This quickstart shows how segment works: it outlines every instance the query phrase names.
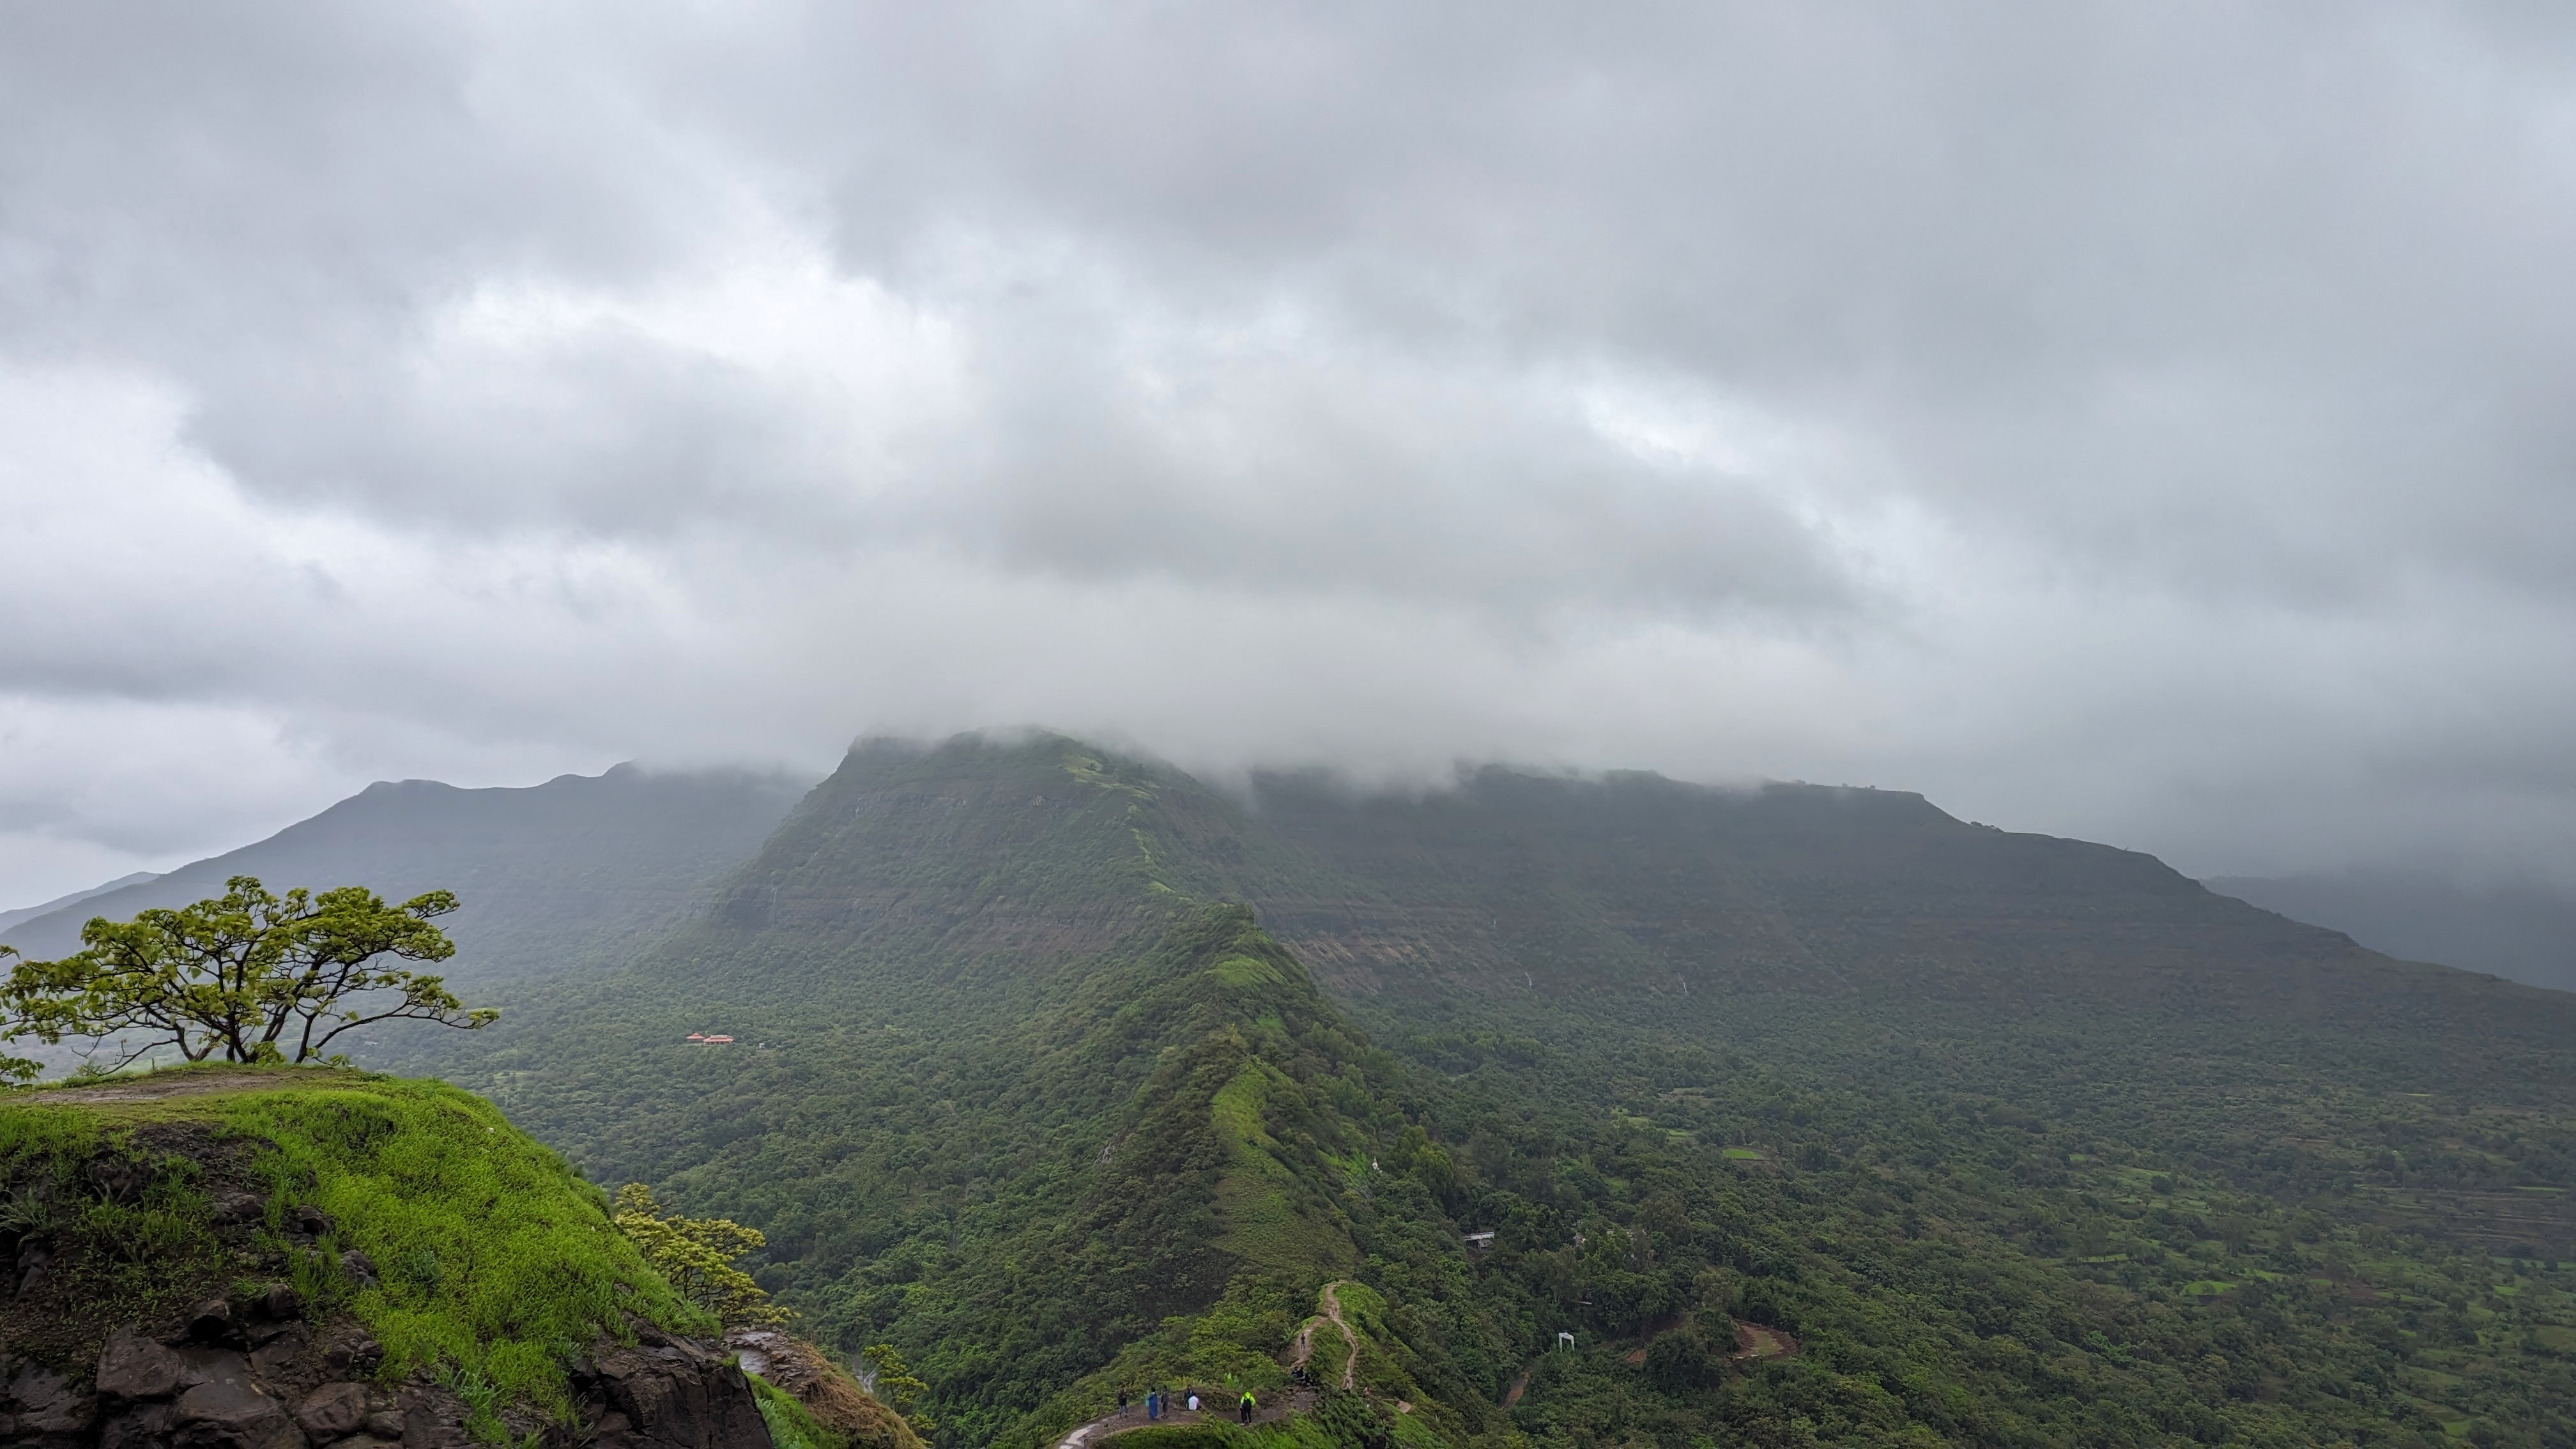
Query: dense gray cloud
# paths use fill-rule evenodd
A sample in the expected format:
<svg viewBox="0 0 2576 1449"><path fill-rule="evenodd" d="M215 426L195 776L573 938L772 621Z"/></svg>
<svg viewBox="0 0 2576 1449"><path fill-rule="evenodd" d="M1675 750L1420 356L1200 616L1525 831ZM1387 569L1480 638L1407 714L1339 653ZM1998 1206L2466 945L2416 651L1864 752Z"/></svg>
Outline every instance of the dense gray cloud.
<svg viewBox="0 0 2576 1449"><path fill-rule="evenodd" d="M2401 859L2576 881L2576 281L2576 26L2559 6L2205 5L1173 6L19 7L0 32L0 906L240 842L382 775L518 782L625 758L825 761L852 735L1038 720L1118 734L1206 769L1326 760L1373 778L1422 779L1464 756L1917 787L1964 815L2158 849L2187 869L2249 873Z"/></svg>

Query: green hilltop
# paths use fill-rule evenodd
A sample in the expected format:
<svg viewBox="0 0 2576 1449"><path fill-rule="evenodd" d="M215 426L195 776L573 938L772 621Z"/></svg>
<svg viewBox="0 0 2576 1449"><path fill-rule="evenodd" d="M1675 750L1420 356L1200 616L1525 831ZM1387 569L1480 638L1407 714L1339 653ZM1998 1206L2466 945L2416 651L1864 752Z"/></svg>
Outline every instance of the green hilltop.
<svg viewBox="0 0 2576 1449"><path fill-rule="evenodd" d="M16 1289L0 1307L0 1408L19 1435L51 1446L298 1445L341 1439L345 1449L371 1449L389 1439L425 1444L576 1442L624 1433L707 1449L920 1449L908 1427L804 1346L771 1333L760 1340L795 1392L735 1373L715 1341L726 1325L679 1294L611 1220L603 1194L480 1098L450 1086L327 1067L196 1066L14 1092L0 1099L0 1240Z"/></svg>
<svg viewBox="0 0 2576 1449"><path fill-rule="evenodd" d="M715 1323L675 1294L609 1225L602 1196L552 1152L518 1132L486 1100L437 1082L401 1081L330 1068L195 1068L15 1094L0 1100L0 1171L6 1172L11 1250L43 1245L43 1268L0 1314L7 1349L69 1371L92 1365L117 1325L170 1318L266 1275L293 1288L309 1317L346 1313L380 1345L385 1381L432 1369L474 1387L468 1403L494 1438L506 1412L523 1427L571 1415L566 1346L630 1334L626 1314L673 1332L713 1332Z"/></svg>
<svg viewBox="0 0 2576 1449"><path fill-rule="evenodd" d="M395 1047L474 1086L600 1181L645 1180L692 1212L738 1217L770 1235L759 1278L842 1350L890 1341L923 1373L943 1444L1038 1444L1130 1391L1183 1378L1278 1383L1332 1283L1366 1305L1354 1433L1475 1442L2238 1443L2546 1441L2576 1433L2576 1302L2557 1263L2576 1256L2572 999L2402 962L2208 892L2143 855L1966 824L1907 794L1784 786L1725 792L1643 776L1576 779L1487 770L1425 797L1364 797L1309 778L1257 778L1248 801L1059 735L855 749L690 921L616 968L566 972L506 993L504 1025L479 1040Z"/></svg>

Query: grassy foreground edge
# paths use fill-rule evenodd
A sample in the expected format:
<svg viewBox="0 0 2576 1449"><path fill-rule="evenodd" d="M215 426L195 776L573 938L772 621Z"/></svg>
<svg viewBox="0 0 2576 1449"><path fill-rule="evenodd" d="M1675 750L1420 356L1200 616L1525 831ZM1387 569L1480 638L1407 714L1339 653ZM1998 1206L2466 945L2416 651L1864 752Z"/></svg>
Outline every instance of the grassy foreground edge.
<svg viewBox="0 0 2576 1449"><path fill-rule="evenodd" d="M76 1250L94 1312L59 1326L57 1342L93 1341L114 1324L168 1309L179 1295L232 1288L208 1197L210 1160L245 1173L265 1195L266 1233L283 1245L288 1214L318 1208L330 1225L315 1243L289 1252L289 1274L314 1311L350 1313L383 1345L386 1383L422 1370L450 1384L472 1409L477 1438L500 1438L499 1410L512 1404L558 1422L570 1421L569 1362L601 1338L632 1342L631 1316L669 1331L712 1337L719 1324L677 1295L610 1224L606 1198L556 1154L516 1129L487 1101L439 1081L389 1078L336 1067L196 1067L14 1092L0 1098L0 1164L7 1164L13 1214L49 1213L46 1230ZM101 1161L120 1165L140 1185L112 1195L92 1191ZM342 1268L350 1249L374 1266L374 1278Z"/></svg>

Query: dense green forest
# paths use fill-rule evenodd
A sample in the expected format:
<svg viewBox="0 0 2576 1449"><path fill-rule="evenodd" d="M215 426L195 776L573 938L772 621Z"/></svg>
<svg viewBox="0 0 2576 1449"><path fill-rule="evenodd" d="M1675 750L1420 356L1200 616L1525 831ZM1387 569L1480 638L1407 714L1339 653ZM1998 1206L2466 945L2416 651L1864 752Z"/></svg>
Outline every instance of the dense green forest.
<svg viewBox="0 0 2576 1449"><path fill-rule="evenodd" d="M1241 803L1164 769L1044 738L855 751L692 922L616 971L565 973L503 995L504 1025L481 1040L386 1043L386 1057L456 1074L602 1181L646 1180L687 1210L737 1217L770 1235L759 1278L844 1351L891 1341L923 1375L943 1444L1031 1444L1105 1406L1118 1390L1183 1380L1272 1384L1325 1283L1348 1283L1361 1338L1355 1438L1590 1444L2576 1442L2576 1300L2570 1300L2570 998L2385 958L2202 890L2143 856L1977 828L1886 792L1704 792L1659 781L1480 776L1449 796L1371 802L1288 779Z"/></svg>

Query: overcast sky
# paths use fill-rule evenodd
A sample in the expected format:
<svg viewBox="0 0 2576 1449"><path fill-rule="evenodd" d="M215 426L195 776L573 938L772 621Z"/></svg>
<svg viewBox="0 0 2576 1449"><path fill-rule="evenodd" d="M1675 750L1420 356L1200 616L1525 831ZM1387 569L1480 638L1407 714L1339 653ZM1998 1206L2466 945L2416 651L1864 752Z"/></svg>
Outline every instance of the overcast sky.
<svg viewBox="0 0 2576 1449"><path fill-rule="evenodd" d="M242 844L381 777L519 784L624 760L830 762L853 736L1035 721L1121 735L1197 768L1328 761L1376 778L1423 778L1464 757L1914 788L1963 817L2152 849L2195 875L2428 859L2495 875L2576 876L2576 7L2373 3L1430 5L253 6L58 3L0 10L0 907Z"/></svg>

